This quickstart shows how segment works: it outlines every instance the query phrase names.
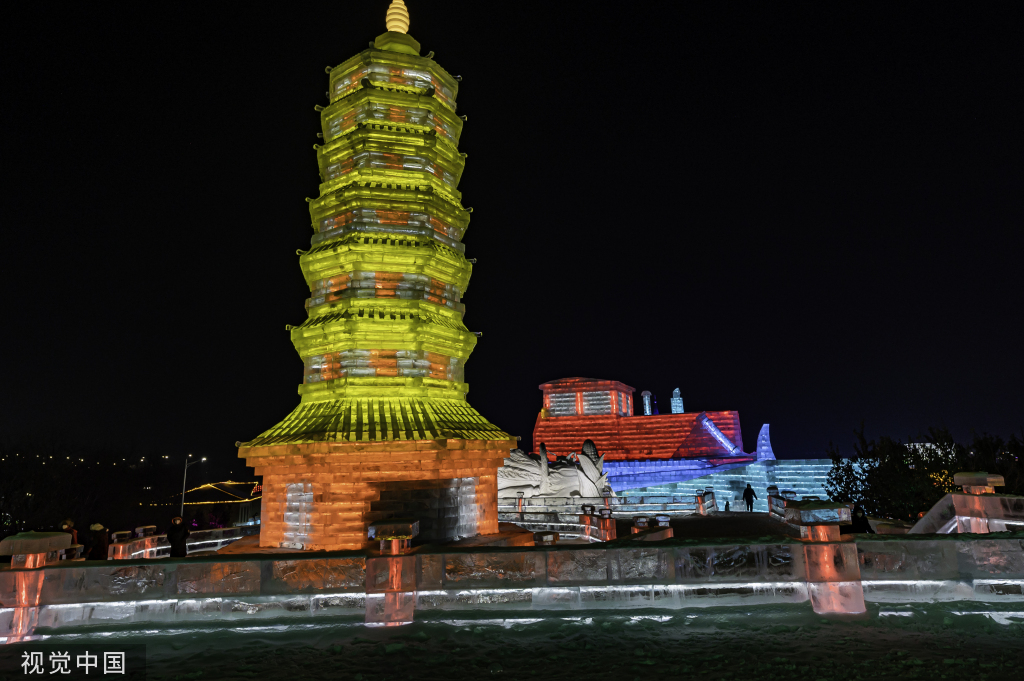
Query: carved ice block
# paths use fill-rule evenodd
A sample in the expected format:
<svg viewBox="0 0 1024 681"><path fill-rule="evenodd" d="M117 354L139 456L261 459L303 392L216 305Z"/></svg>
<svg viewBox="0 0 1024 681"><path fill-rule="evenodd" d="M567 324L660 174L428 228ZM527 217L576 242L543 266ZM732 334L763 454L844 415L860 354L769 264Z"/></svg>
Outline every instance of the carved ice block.
<svg viewBox="0 0 1024 681"><path fill-rule="evenodd" d="M849 542L830 544L812 544L804 546L804 550L806 565L806 578L808 582L843 582L860 579L860 573L856 543Z"/></svg>
<svg viewBox="0 0 1024 681"><path fill-rule="evenodd" d="M378 593L416 590L416 556L382 556L366 559L366 593Z"/></svg>
<svg viewBox="0 0 1024 681"><path fill-rule="evenodd" d="M954 475L954 484L962 486L965 494L991 494L995 492L995 487L1006 485L1002 475L994 474L990 474L986 472L959 472Z"/></svg>
<svg viewBox="0 0 1024 681"><path fill-rule="evenodd" d="M808 582L808 591L814 612L820 614L858 614L866 612L863 589L860 581L851 581L849 582Z"/></svg>
<svg viewBox="0 0 1024 681"><path fill-rule="evenodd" d="M961 569L958 563L957 542L938 540L900 541L867 541L856 541L861 579L876 581L955 580L960 578Z"/></svg>
<svg viewBox="0 0 1024 681"><path fill-rule="evenodd" d="M798 503L787 503L785 510L785 519L788 524L797 525L842 524L849 524L851 520L851 511L848 506L841 504L835 504L813 501Z"/></svg>
<svg viewBox="0 0 1024 681"><path fill-rule="evenodd" d="M373 522L368 526L368 539L388 540L399 539L410 539L416 537L419 533L419 521L411 519L402 519L395 518Z"/></svg>
<svg viewBox="0 0 1024 681"><path fill-rule="evenodd" d="M603 514L599 516L598 515L588 514L578 516L579 523L583 526L584 532L584 536L595 541L606 542L616 538L617 534L617 530L615 521L611 516L610 509L602 509L602 511L607 511L607 515Z"/></svg>
<svg viewBox="0 0 1024 681"><path fill-rule="evenodd" d="M861 582L856 543L836 543L834 544L817 544L804 546L808 590L814 611L820 614L854 614L866 612L863 589Z"/></svg>
<svg viewBox="0 0 1024 681"><path fill-rule="evenodd" d="M389 592L376 594L367 594L365 602L365 623L373 625L393 626L407 624L413 622L416 600L416 592Z"/></svg>
<svg viewBox="0 0 1024 681"><path fill-rule="evenodd" d="M534 539L534 544L537 546L547 546L556 544L559 539L559 532L542 531L533 533Z"/></svg>
<svg viewBox="0 0 1024 681"><path fill-rule="evenodd" d="M955 493L951 495L956 514L958 532L987 533L1019 529L1024 526L1024 497L992 494L969 494Z"/></svg>
<svg viewBox="0 0 1024 681"><path fill-rule="evenodd" d="M541 552L470 553L448 554L444 555L444 583L447 588L502 588L543 586L545 573L545 554Z"/></svg>
<svg viewBox="0 0 1024 681"><path fill-rule="evenodd" d="M64 532L23 532L4 538L0 543L0 555L15 555L48 553L65 549L71 546L71 535Z"/></svg>
<svg viewBox="0 0 1024 681"><path fill-rule="evenodd" d="M800 539L807 541L826 542L833 542L844 541L838 524L829 524L825 525L799 525Z"/></svg>

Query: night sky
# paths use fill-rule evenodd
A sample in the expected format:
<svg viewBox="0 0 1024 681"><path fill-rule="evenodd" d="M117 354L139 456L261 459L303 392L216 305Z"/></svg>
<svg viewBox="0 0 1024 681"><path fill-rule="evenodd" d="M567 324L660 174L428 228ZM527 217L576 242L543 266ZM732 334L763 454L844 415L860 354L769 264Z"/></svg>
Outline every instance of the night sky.
<svg viewBox="0 0 1024 681"><path fill-rule="evenodd" d="M408 0L414 37L461 83L457 108L469 117L459 148L470 155L460 189L474 214L464 243L477 264L465 299L467 327L484 334L466 368L472 406L528 445L545 381L576 375L611 379L654 392L666 413L672 388L680 386L688 411L738 409L748 451L766 421L779 458L819 457L831 440L850 453L853 428L909 439L942 424L964 439L974 431L1008 436L1024 427L1024 288L1021 269L1024 217L1023 68L1020 3L623 3L509 3ZM211 458L205 475L244 477L233 445L274 425L296 405L302 367L284 325L302 323L307 292L294 250L309 247L308 198L317 194L316 138L327 82L324 66L340 64L383 31L387 0L324 3L34 4L30 15L5 12L2 117L3 219L0 276L4 325L0 378L0 435L53 431L87 444L135 443Z"/></svg>

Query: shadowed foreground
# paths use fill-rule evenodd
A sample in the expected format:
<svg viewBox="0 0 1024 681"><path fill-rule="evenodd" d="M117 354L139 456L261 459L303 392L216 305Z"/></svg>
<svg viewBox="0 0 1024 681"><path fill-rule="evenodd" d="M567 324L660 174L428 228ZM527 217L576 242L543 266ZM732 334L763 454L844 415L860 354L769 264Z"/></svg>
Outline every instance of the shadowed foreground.
<svg viewBox="0 0 1024 681"><path fill-rule="evenodd" d="M392 679L467 679L493 676L506 679L651 679L696 674L705 679L782 678L834 679L927 678L994 678L1012 676L1024 663L1024 608L991 610L979 603L949 603L924 606L869 606L869 615L859 619L825 619L808 612L805 605L759 608L751 615L738 608L706 608L674 612L632 611L627 615L577 611L572 617L538 620L540 612L526 610L505 614L508 619L457 619L473 613L452 613L452 619L425 619L401 628L366 628L360 623L291 627L248 627L241 631L195 630L186 633L114 636L117 641L147 643L148 679L238 679L261 678L381 680ZM84 642L88 637L59 636L49 641ZM21 646L8 646L8 654Z"/></svg>

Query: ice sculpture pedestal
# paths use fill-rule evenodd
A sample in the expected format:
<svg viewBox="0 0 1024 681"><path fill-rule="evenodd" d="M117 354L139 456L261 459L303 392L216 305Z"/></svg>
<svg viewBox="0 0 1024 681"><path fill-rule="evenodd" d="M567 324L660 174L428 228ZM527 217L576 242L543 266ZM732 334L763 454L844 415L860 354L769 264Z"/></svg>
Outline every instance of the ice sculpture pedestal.
<svg viewBox="0 0 1024 681"><path fill-rule="evenodd" d="M0 555L12 555L13 598L4 598L12 607L10 631L7 635L7 643L30 640L38 621L38 613L44 576L44 567L58 563L61 551L71 548L71 535L63 532L48 533L36 532L24 532L0 540ZM1 605L9 605L5 601Z"/></svg>
<svg viewBox="0 0 1024 681"><path fill-rule="evenodd" d="M956 527L958 532L984 534L1024 528L1024 498L1008 495L995 495L995 487L1000 487L1005 485L1003 476L981 472L955 473L954 483L963 487L963 493L951 493L956 516Z"/></svg>
<svg viewBox="0 0 1024 681"><path fill-rule="evenodd" d="M777 521L782 520L789 531L807 544L803 547L808 594L815 612L821 614L861 614L867 612L860 575L857 547L852 541L852 535L840 536L840 525L851 523L851 509L844 504L811 500L799 501L774 494L769 497L770 518Z"/></svg>
<svg viewBox="0 0 1024 681"><path fill-rule="evenodd" d="M594 505L586 505L582 507L584 512L578 516L579 522L583 529L583 537L592 541L608 542L617 538L617 527L610 508L603 508L596 512Z"/></svg>
<svg viewBox="0 0 1024 681"><path fill-rule="evenodd" d="M373 523L368 527L368 540L380 540L380 556L366 559L366 580L365 621L368 625L395 626L412 623L414 615L416 596L416 557L409 555L412 539L419 534L419 521L406 519L392 519Z"/></svg>

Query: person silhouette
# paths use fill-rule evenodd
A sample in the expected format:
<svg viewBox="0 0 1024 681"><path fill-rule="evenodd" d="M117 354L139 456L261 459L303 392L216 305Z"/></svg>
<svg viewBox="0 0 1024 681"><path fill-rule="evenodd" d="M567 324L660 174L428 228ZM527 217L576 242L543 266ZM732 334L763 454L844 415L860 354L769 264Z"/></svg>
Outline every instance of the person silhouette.
<svg viewBox="0 0 1024 681"><path fill-rule="evenodd" d="M173 517L170 526L167 532L167 539L171 546L170 557L187 557L187 539L190 533L188 527L184 523L182 517Z"/></svg>
<svg viewBox="0 0 1024 681"><path fill-rule="evenodd" d="M753 503L754 499L758 499L756 494L749 483L748 483L742 495L746 503L748 513L753 511Z"/></svg>

